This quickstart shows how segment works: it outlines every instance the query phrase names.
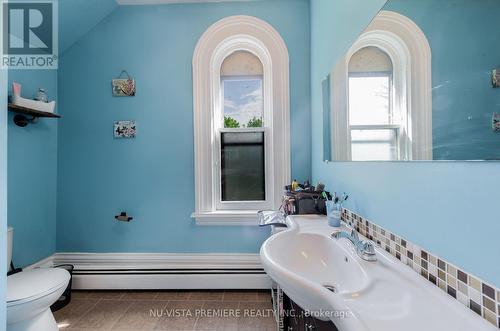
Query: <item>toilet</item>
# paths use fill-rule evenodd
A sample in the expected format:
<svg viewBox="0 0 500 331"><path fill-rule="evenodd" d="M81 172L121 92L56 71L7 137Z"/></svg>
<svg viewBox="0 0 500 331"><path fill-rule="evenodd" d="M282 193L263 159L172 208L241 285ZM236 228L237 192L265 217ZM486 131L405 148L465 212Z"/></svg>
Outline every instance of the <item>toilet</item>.
<svg viewBox="0 0 500 331"><path fill-rule="evenodd" d="M7 293L6 297L7 311L7 331L59 331L52 313L50 307L62 294L66 288L70 279L69 273L65 269L51 268L41 268L20 272L7 277ZM9 271L12 254L13 228L8 227L7 268Z"/></svg>

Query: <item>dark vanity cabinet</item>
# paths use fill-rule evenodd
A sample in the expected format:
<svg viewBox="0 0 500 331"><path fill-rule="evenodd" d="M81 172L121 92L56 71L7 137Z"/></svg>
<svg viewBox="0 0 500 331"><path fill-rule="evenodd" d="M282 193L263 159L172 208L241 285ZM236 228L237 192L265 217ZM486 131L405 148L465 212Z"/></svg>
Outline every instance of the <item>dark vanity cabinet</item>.
<svg viewBox="0 0 500 331"><path fill-rule="evenodd" d="M283 331L308 331L312 330L317 331L338 331L335 325L330 321L322 321L313 317L309 316L303 309L294 302L283 292L283 309L284 313L283 320Z"/></svg>

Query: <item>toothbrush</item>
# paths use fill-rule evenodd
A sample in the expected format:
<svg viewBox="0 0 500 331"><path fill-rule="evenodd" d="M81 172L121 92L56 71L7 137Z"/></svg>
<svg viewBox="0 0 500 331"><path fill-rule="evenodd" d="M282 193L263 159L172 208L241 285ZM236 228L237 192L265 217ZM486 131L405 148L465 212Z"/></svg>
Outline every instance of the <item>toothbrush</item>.
<svg viewBox="0 0 500 331"><path fill-rule="evenodd" d="M343 203L348 200L349 195L348 195L344 192L343 194L341 203Z"/></svg>

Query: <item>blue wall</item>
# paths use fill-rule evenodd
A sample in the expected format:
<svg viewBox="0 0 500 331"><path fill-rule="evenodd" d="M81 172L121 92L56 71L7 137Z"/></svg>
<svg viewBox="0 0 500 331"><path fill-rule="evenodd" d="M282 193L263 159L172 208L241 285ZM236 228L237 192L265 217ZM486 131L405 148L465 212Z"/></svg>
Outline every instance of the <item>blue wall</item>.
<svg viewBox="0 0 500 331"><path fill-rule="evenodd" d="M8 206L8 224L14 227L13 261L18 266L23 267L46 257L54 253L56 245L57 134L57 120L49 119L40 119L39 123L23 128L16 127L12 121L13 116L11 112L8 116L8 177L9 181L8 192L9 199ZM85 34L95 25L118 6L115 0L65 0L59 2L59 49L61 53ZM31 98L35 96L39 87L45 88L51 100L57 99L57 72L52 70L10 70L8 85L2 90L10 93L12 80L20 83L23 88L22 96Z"/></svg>
<svg viewBox="0 0 500 331"><path fill-rule="evenodd" d="M422 162L404 163L350 162L325 164L322 160L322 106L321 83L336 62L354 41L363 28L377 12L377 5L370 8L359 1L341 1L333 3L327 0L313 0L311 8L312 36L312 82L312 161L313 179L325 182L331 190L351 192L351 198L346 207L351 208L375 222L403 236L421 246L496 285L500 286L500 265L496 262L500 253L500 247L497 243L500 226L498 218L498 185L500 181L500 163L458 162ZM378 7L382 6L384 1L378 1Z"/></svg>
<svg viewBox="0 0 500 331"><path fill-rule="evenodd" d="M58 2L59 18L59 51L61 54L73 45L78 40L86 34L97 24L118 7L116 0L62 0Z"/></svg>
<svg viewBox="0 0 500 331"><path fill-rule="evenodd" d="M59 127L57 251L66 252L257 252L268 231L252 227L197 227L189 216L194 210L194 185L192 83L192 55L198 39L209 26L223 17L241 14L257 16L269 22L281 33L288 47L291 67L292 171L294 179L307 179L310 175L310 108L309 1L277 1L212 4L192 4L161 6L121 6L83 38L74 44L61 58L58 76L60 109L63 116ZM110 81L126 68L137 81L137 96L132 98L112 98ZM133 140L114 140L112 136L113 120L137 120L138 136ZM112 217L124 209L136 218L129 224L118 223Z"/></svg>
<svg viewBox="0 0 500 331"><path fill-rule="evenodd" d="M434 160L442 160L493 159L500 160L500 134L493 132L491 126L492 112L500 112L500 89L491 88L491 70L500 66L500 44L498 34L491 32L498 30L498 18L500 14L500 2L496 0L449 0L445 1L425 0L389 0L383 9L395 11L407 16L420 26L427 38L432 50L433 106L433 132ZM466 15L468 22L463 22Z"/></svg>
<svg viewBox="0 0 500 331"><path fill-rule="evenodd" d="M8 124L8 225L14 227L13 262L20 267L28 265L55 253L56 229L57 145L57 120L51 119L39 119L38 123L22 128L15 125L12 120L14 114L10 112ZM55 70L9 70L9 91L11 91L11 84L14 80L22 85L22 95L27 98L35 98L38 88L45 88L50 100L57 99L57 75Z"/></svg>

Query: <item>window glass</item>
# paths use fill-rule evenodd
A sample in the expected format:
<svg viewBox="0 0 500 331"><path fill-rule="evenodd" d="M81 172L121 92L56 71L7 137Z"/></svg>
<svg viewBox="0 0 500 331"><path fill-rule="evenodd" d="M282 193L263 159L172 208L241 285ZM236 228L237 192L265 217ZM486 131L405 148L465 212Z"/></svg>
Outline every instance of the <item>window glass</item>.
<svg viewBox="0 0 500 331"><path fill-rule="evenodd" d="M351 130L351 153L353 161L376 160L383 160L385 161L398 159L398 152L397 129L389 129L385 130Z"/></svg>
<svg viewBox="0 0 500 331"><path fill-rule="evenodd" d="M349 93L348 106L351 141L351 157L353 161L374 160L397 160L399 156L398 137L400 130L392 112L392 77L393 71L392 62L388 55L377 47L366 47L361 49L352 56L349 65L349 72L348 89Z"/></svg>
<svg viewBox="0 0 500 331"><path fill-rule="evenodd" d="M261 201L265 200L265 169L264 132L221 132L221 195L222 201Z"/></svg>
<svg viewBox="0 0 500 331"><path fill-rule="evenodd" d="M351 58L349 62L349 121L350 125L374 125L393 124L391 110L391 90L393 66L390 57L383 51L376 47L366 47L357 51Z"/></svg>
<svg viewBox="0 0 500 331"><path fill-rule="evenodd" d="M390 79L389 75L382 76L353 76L349 77L349 119L350 125L368 125L391 124L390 103Z"/></svg>
<svg viewBox="0 0 500 331"><path fill-rule="evenodd" d="M263 127L263 87L262 76L246 77L241 77L227 76L222 78L224 101L224 128L238 128L259 127Z"/></svg>
<svg viewBox="0 0 500 331"><path fill-rule="evenodd" d="M221 79L223 99L224 125L225 128L238 128L263 127L263 66L259 58L255 55L247 51L236 51L228 56L223 62L221 69Z"/></svg>
<svg viewBox="0 0 500 331"><path fill-rule="evenodd" d="M223 105L222 109L224 122L222 127L226 130L220 131L221 151L220 185L221 191L220 197L222 202L229 202L262 201L266 200L265 183L265 136L262 130L264 113L263 92L263 67L258 57L247 51L237 51L228 56L224 61L221 68L221 82Z"/></svg>

